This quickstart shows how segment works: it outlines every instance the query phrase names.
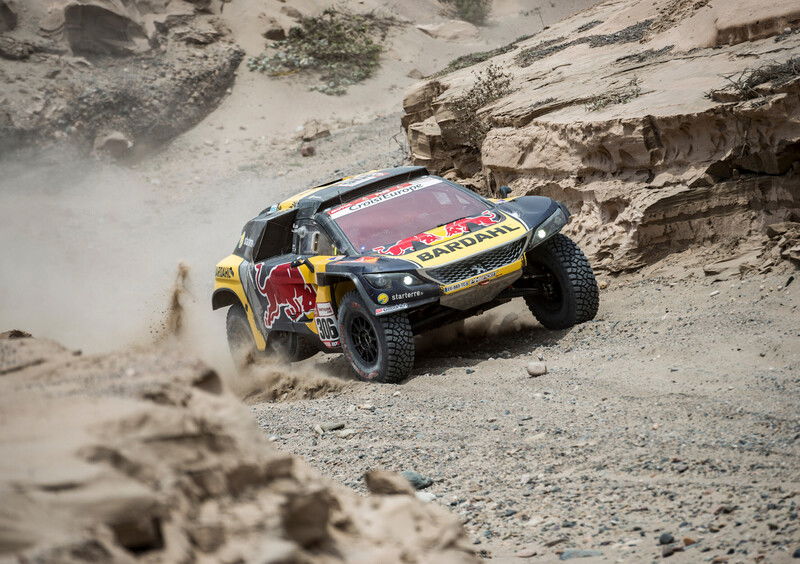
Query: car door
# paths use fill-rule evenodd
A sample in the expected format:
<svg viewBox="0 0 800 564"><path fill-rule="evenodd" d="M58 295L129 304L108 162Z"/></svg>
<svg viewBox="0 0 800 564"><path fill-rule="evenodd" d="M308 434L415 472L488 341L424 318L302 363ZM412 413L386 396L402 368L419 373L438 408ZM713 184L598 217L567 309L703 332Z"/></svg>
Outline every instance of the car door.
<svg viewBox="0 0 800 564"><path fill-rule="evenodd" d="M253 312L266 335L272 330L293 331L299 323L310 322L313 318L316 292L308 268L293 265L297 256L296 250L294 213L287 213L270 220L267 224L254 254L254 261L249 267L253 288L252 293L257 299Z"/></svg>

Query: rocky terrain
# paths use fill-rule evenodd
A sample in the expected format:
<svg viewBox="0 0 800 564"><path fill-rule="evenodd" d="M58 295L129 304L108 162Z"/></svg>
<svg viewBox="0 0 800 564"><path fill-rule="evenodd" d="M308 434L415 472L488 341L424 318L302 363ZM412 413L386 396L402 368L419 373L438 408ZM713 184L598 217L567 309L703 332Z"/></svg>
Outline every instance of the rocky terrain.
<svg viewBox="0 0 800 564"><path fill-rule="evenodd" d="M798 218L800 78L800 8L791 0L770 3L663 0L653 3L631 0L603 3L504 48L475 55L450 67L464 67L421 83L405 96L403 117L414 161L489 192L508 184L515 194L543 194L566 202L577 216L568 230L594 258L595 267L617 272L634 269L691 246L732 243L740 239L763 237L767 224ZM465 107L465 99L488 93L481 108ZM486 139L470 139L468 131L484 130Z"/></svg>
<svg viewBox="0 0 800 564"><path fill-rule="evenodd" d="M0 117L0 154L25 145L59 142L108 153L115 158L127 157L158 145L195 125L217 105L233 83L235 71L244 53L229 39L229 32L218 16L223 3L216 1L181 2L153 1L75 1L50 4L38 1L3 4L14 19L0 35L0 75L4 84Z"/></svg>
<svg viewBox="0 0 800 564"><path fill-rule="evenodd" d="M255 403L251 409L264 431L279 446L301 456L345 485L364 491L361 473L375 467L419 473L433 481L424 491L462 517L477 550L500 561L547 562L584 550L598 561L648 562L667 556L674 562L784 562L800 547L798 461L800 424L795 410L800 400L800 335L797 325L800 291L791 269L786 273L720 280L675 264L609 282L596 320L568 331L549 333L516 307L505 307L461 327L420 338L422 351L412 378L400 386L373 386L355 382L322 398L282 403ZM334 377L348 370L342 361L334 358L319 367ZM525 367L543 361L548 373L531 378ZM320 433L314 427L333 428L338 423L342 430Z"/></svg>
<svg viewBox="0 0 800 564"><path fill-rule="evenodd" d="M370 486L377 494L366 498L325 479L299 459L272 447L234 396L227 391L216 371L165 348L86 358L55 343L15 331L0 336L0 410L4 422L0 434L0 490L4 504L0 513L0 560L14 556L22 562L270 562L432 562L464 563L477 561L458 522L443 509L417 501L409 484L401 477L383 472L369 475Z"/></svg>

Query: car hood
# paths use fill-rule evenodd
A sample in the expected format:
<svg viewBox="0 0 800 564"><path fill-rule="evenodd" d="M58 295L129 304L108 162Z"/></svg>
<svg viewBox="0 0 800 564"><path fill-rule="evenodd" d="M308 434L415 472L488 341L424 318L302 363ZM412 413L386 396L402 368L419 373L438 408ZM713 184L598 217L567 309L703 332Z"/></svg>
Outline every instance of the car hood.
<svg viewBox="0 0 800 564"><path fill-rule="evenodd" d="M379 254L384 257L400 259L411 262L423 268L435 267L471 256L498 247L525 236L530 228L520 220L500 211L495 208L477 216L460 219L443 226L436 227L388 246L380 248Z"/></svg>

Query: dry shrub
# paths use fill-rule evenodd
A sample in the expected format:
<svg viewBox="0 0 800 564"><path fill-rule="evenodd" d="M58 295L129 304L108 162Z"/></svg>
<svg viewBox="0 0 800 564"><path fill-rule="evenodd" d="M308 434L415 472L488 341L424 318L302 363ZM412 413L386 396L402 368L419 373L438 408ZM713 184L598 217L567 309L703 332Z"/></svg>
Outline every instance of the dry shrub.
<svg viewBox="0 0 800 564"><path fill-rule="evenodd" d="M382 42L396 21L392 18L377 16L373 14L357 14L331 8L325 10L318 16L301 18L300 25L290 29L287 39L276 43L270 51L248 60L248 68L252 71L261 71L273 76L281 76L303 71L318 72L323 84L311 88L329 95L343 95L347 87L369 78L379 66L379 59L383 49Z"/></svg>
<svg viewBox="0 0 800 564"><path fill-rule="evenodd" d="M503 71L501 67L491 64L482 71L474 73L476 80L472 87L462 95L452 101L451 107L457 117L455 126L458 138L465 140L466 144L475 148L479 149L486 135L491 127L489 123L482 121L477 114L480 109L510 93L511 89L511 75Z"/></svg>
<svg viewBox="0 0 800 564"><path fill-rule="evenodd" d="M491 10L492 0L441 0L452 15L476 25L483 25L486 21Z"/></svg>

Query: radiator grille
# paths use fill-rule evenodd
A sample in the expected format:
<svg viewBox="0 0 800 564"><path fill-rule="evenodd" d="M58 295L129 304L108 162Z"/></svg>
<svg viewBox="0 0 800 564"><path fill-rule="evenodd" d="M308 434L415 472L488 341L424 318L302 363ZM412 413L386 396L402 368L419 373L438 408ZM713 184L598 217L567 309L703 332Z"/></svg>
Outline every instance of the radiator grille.
<svg viewBox="0 0 800 564"><path fill-rule="evenodd" d="M453 283L508 265L519 259L524 247L526 239L524 238L469 258L440 267L427 270L426 274L444 285Z"/></svg>

